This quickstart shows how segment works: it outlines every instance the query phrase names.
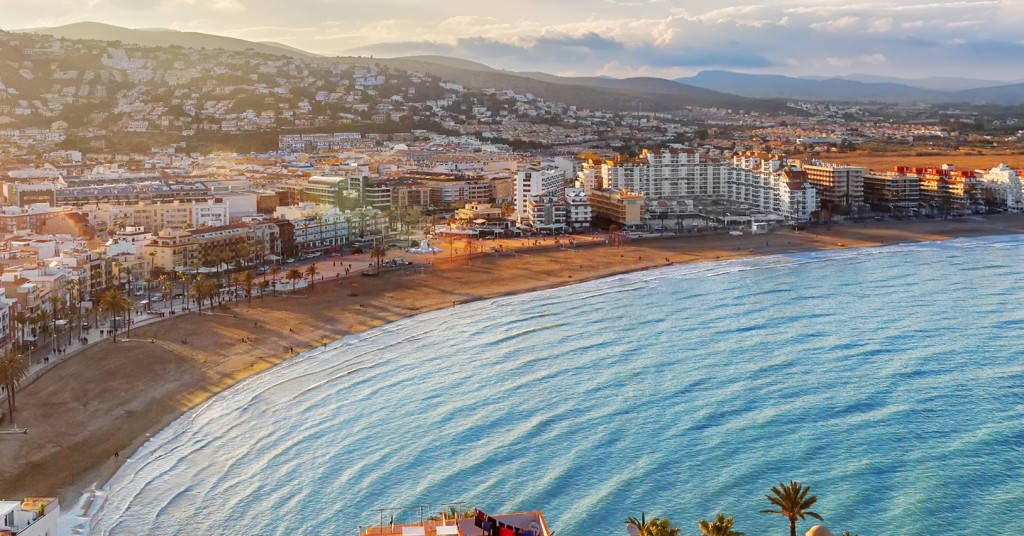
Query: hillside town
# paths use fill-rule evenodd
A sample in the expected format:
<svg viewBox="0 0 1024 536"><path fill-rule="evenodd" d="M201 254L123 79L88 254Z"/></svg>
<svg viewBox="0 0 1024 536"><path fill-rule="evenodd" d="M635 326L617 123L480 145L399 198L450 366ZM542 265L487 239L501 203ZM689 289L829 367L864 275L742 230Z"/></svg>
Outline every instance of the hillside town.
<svg viewBox="0 0 1024 536"><path fill-rule="evenodd" d="M0 266L0 347L26 357L25 377L35 378L80 348L151 322L232 301L313 288L318 281L453 261L457 256L501 255L520 248L722 233L755 234L876 219L943 218L1024 210L1021 171L1005 164L965 170L939 160L926 167L913 163L877 169L836 157L859 147L881 146L935 151L970 146L1011 150L1024 144L1019 118L949 107L791 101L757 109L691 106L669 111L593 106L500 87L474 87L430 73L379 62L274 55L252 51L158 47L0 32Z"/></svg>
<svg viewBox="0 0 1024 536"><path fill-rule="evenodd" d="M789 102L774 111L689 107L671 112L589 108L503 88L472 88L436 75L381 64L229 51L62 39L36 34L0 34L0 173L2 177L0 343L33 353L32 363L43 364L89 330L100 330L100 294L115 288L130 302L100 333L110 335L138 320L161 317L209 302L295 288L301 281L292 271L309 270L308 285L315 283L316 261L345 267L336 277L360 271L344 257L359 258L360 268L405 261L405 251L435 252L429 241L447 243L449 253L496 252L507 246L485 241L564 235L608 241L629 237L716 232L763 233L775 228L876 218L932 218L1024 210L1020 172L1004 164L984 169L960 169L937 160L930 168L908 164L879 169L829 159L861 145L884 143L932 149L973 143L1013 147L1022 137L1013 116L986 124L978 113L884 105Z"/></svg>

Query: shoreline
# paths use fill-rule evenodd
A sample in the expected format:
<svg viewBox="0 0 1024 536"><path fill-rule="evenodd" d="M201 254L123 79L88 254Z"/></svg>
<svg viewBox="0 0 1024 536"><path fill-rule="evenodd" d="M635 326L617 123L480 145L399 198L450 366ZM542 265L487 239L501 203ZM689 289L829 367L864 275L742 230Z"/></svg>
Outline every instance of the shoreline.
<svg viewBox="0 0 1024 536"><path fill-rule="evenodd" d="M559 287L616 275L679 264L821 250L879 246L975 236L1024 233L1024 215L996 215L982 218L841 225L804 231L781 230L767 235L730 236L725 233L644 239L618 246L590 245L572 250L552 248L518 252L514 255L475 257L470 261L432 265L426 271L391 272L372 278L362 277L316 282L315 289L221 306L213 315L189 313L135 328L130 342L100 342L65 360L19 393L18 421L31 430L25 437L0 437L0 458L9 462L0 466L0 496L58 495L65 505L76 503L93 483L101 487L147 439L188 411L236 383L321 344L414 315L472 301Z"/></svg>

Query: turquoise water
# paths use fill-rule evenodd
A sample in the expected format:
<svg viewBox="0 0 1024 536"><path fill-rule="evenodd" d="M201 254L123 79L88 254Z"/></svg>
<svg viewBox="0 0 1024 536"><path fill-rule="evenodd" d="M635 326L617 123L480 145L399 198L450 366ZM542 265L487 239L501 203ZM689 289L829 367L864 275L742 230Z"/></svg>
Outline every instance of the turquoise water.
<svg viewBox="0 0 1024 536"><path fill-rule="evenodd" d="M349 534L379 519L374 508L460 501L494 512L542 509L557 534L625 534L621 520L640 511L666 516L694 535L697 520L722 510L737 517L737 527L752 536L786 533L782 517L759 515L767 489L781 479L797 479L811 485L828 528L860 532L860 536L970 534L980 527L999 527L999 534L1024 534L1022 452L1024 445L1024 277L1024 236L1006 236L879 248L822 252L670 267L428 313L339 341L243 382L178 420L147 443L114 477L94 507L92 534ZM419 519L414 509L395 514L395 523Z"/></svg>

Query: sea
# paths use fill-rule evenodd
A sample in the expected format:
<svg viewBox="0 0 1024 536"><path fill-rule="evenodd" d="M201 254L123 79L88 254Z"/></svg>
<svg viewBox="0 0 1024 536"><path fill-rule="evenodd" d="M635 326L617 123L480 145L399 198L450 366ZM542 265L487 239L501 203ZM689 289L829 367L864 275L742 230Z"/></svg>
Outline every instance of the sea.
<svg viewBox="0 0 1024 536"><path fill-rule="evenodd" d="M626 516L667 517L687 535L697 534L697 521L724 511L747 536L785 534L786 519L757 512L771 506L764 496L774 484L795 480L809 486L824 525L837 534L923 536L973 534L994 529L1001 534L1024 534L1024 290L1024 235L1008 235L871 248L834 250L671 266L552 289L471 303L410 317L312 350L236 385L189 412L145 443L96 494L75 531L98 535L236 534L240 535L355 534L368 524L414 522L453 503L494 513L541 510L557 535L625 535ZM817 521L800 522L800 535Z"/></svg>

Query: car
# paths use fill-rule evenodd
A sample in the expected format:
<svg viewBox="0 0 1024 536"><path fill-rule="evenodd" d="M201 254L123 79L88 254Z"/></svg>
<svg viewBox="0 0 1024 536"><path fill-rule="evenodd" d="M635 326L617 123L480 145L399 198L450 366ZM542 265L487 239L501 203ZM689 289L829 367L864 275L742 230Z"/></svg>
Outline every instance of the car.
<svg viewBox="0 0 1024 536"><path fill-rule="evenodd" d="M151 301L154 302L158 302L163 301L164 298L163 297L159 295L156 295L152 297Z"/></svg>

